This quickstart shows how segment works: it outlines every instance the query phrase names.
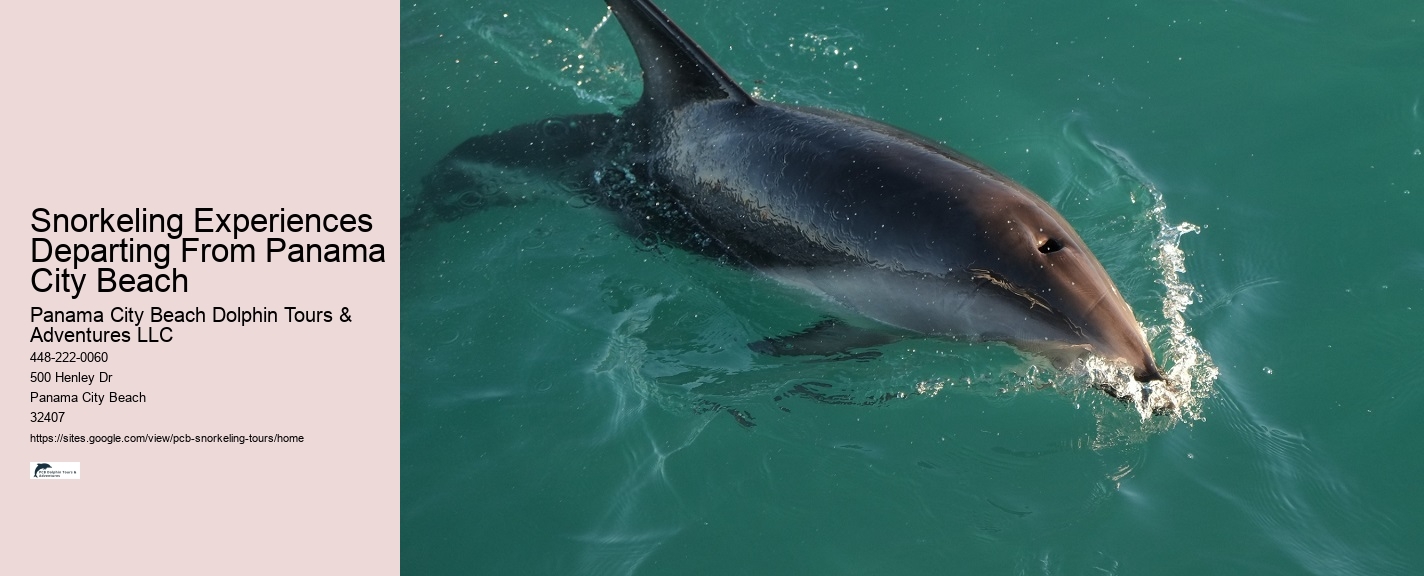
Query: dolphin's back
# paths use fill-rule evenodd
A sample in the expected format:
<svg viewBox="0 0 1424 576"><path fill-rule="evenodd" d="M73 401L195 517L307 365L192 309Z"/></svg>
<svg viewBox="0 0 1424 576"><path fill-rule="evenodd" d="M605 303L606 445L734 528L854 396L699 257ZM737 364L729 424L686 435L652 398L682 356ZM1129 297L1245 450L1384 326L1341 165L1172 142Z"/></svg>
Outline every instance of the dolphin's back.
<svg viewBox="0 0 1424 576"><path fill-rule="evenodd" d="M983 207L998 197L1023 202L1042 202L1009 179L928 140L873 121L837 113L762 102L751 108L722 102L686 105L662 120L661 141L653 143L648 170L672 192L700 225L717 238L727 238L729 251L752 266L820 266L870 262L889 263L900 270L941 276L974 264L979 253L975 241L925 246L925 239L953 237L972 228Z"/></svg>

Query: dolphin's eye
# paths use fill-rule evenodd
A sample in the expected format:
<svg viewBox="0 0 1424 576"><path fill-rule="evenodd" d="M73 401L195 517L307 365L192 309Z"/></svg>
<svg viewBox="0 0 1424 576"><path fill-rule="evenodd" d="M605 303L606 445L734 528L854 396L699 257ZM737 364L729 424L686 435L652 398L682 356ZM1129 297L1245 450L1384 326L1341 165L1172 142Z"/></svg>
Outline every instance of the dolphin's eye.
<svg viewBox="0 0 1424 576"><path fill-rule="evenodd" d="M481 195L474 191L467 191L460 194L457 198L457 202L461 205L472 208L480 206L483 202Z"/></svg>
<svg viewBox="0 0 1424 576"><path fill-rule="evenodd" d="M570 131L569 125L563 121L556 119L550 119L543 122L540 127L544 136L555 138L565 137Z"/></svg>
<svg viewBox="0 0 1424 576"><path fill-rule="evenodd" d="M1062 249L1063 245L1058 240L1053 238L1048 238L1039 246L1038 250L1042 253L1046 254L1056 252Z"/></svg>

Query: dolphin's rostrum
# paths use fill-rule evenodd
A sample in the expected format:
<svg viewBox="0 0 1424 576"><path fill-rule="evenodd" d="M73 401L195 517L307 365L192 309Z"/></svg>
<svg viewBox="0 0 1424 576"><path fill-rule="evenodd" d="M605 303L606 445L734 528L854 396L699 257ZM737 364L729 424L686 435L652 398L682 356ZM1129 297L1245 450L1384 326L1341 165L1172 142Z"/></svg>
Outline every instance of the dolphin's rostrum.
<svg viewBox="0 0 1424 576"><path fill-rule="evenodd" d="M415 211L402 222L407 230L457 216L500 201L498 173L519 170L549 172L620 215L631 232L654 232L659 240L756 270L825 299L835 311L861 330L847 331L841 322L826 324L842 334L871 328L885 337L850 340L871 345L914 334L1002 341L1062 363L1088 352L1128 364L1139 382L1163 379L1141 328L1105 270L1071 226L1047 203L1014 181L936 142L875 121L843 113L757 100L746 93L684 32L648 0L606 0L632 42L643 70L643 97L620 115L602 114L556 118L473 138L453 150L428 177ZM797 350L796 341L783 338L754 349L773 353ZM816 328L796 336L815 338Z"/></svg>

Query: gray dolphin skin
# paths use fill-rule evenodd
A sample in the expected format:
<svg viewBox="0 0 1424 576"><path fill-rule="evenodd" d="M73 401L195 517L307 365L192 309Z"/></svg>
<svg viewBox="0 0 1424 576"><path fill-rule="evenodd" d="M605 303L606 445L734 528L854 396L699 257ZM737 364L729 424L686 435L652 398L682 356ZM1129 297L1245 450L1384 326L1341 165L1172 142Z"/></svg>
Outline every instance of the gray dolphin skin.
<svg viewBox="0 0 1424 576"><path fill-rule="evenodd" d="M770 353L818 352L816 337L855 332L852 346L874 345L909 336L929 336L1005 342L1062 364L1089 352L1131 366L1136 380L1146 382L1163 379L1142 329L1109 276L1073 228L1046 202L1014 181L936 142L872 120L833 111L756 100L748 94L656 6L646 0L606 0L633 44L642 68L644 90L640 99L620 115L600 114L554 118L472 138L455 149L428 175L416 208L402 222L404 232L500 203L500 175L534 172L551 176L618 215L627 231L761 272L819 297L846 323L828 322L799 335L769 340L752 349Z"/></svg>

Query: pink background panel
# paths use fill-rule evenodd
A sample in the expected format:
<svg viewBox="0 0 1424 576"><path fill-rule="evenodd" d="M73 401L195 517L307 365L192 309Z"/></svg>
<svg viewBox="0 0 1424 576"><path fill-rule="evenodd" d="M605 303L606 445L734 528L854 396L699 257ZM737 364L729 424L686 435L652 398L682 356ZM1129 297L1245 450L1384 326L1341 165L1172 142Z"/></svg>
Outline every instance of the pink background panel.
<svg viewBox="0 0 1424 576"><path fill-rule="evenodd" d="M0 7L0 192L4 253L0 391L0 483L4 494L6 573L287 574L385 574L399 571L398 22L393 4L338 2L195 3L191 2L9 2ZM95 293L97 264L79 265L90 277L80 298L36 293L30 283L31 212L37 206L56 212L181 212L190 236L196 207L211 207L220 212L371 213L375 227L369 234L283 234L289 241L383 243L387 262L380 264L174 263L189 279L189 292L175 294ZM164 308L263 307L279 311L284 322L237 327L225 324L174 325L173 342L161 344L30 344L30 306L58 309ZM29 403L29 371L113 372L113 384L43 386L48 392L144 392L149 402L137 405L45 406ZM30 434L284 434L305 436L302 444L39 444L28 441ZM31 352L107 350L112 360L103 365L32 364ZM30 481L29 461L81 461L81 481ZM352 324L289 324L282 307L352 311ZM73 242L164 241L157 234L48 234L52 240ZM68 412L62 424L30 424L29 411L41 408ZM117 264L121 272L155 272L147 264ZM261 245L269 234L247 234L241 239Z"/></svg>

